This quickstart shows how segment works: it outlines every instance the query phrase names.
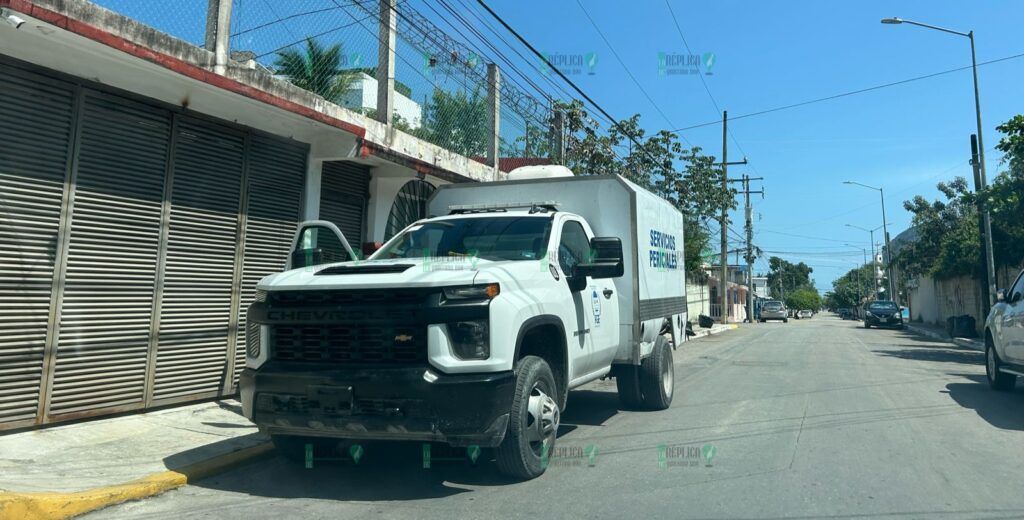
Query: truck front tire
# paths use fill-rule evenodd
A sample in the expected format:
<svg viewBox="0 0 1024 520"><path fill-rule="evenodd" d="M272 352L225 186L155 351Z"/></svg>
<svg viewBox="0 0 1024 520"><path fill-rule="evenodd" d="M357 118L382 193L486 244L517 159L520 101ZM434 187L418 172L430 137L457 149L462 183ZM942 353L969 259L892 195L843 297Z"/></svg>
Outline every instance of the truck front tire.
<svg viewBox="0 0 1024 520"><path fill-rule="evenodd" d="M674 393L674 369L672 351L667 340L662 335L656 342L650 356L643 360L639 371L640 375L640 385L643 396L643 402L646 408L653 410L664 410L670 407Z"/></svg>
<svg viewBox="0 0 1024 520"><path fill-rule="evenodd" d="M499 470L506 475L525 480L535 478L544 473L556 442L560 415L557 399L558 391L551 369L545 360L536 356L525 356L516 363L516 380L509 420L509 428L504 439L496 450L496 459Z"/></svg>

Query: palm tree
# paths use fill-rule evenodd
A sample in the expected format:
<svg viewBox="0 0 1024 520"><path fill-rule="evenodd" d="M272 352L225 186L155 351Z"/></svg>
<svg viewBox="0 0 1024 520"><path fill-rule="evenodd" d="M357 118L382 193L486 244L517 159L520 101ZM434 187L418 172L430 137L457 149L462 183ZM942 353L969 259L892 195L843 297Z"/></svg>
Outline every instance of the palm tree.
<svg viewBox="0 0 1024 520"><path fill-rule="evenodd" d="M294 85L319 95L332 102L340 102L342 97L352 84L357 74L342 68L342 45L338 43L326 48L314 39L307 38L304 52L291 48L278 52L275 64L277 74L285 76Z"/></svg>

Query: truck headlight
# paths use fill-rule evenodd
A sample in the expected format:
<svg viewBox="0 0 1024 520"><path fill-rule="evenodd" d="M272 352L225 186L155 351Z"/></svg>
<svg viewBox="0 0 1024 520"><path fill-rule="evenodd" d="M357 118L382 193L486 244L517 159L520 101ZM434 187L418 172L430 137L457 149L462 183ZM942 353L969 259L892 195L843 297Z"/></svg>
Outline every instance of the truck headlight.
<svg viewBox="0 0 1024 520"><path fill-rule="evenodd" d="M474 321L454 322L447 325L453 353L456 358L463 360L480 360L489 358L489 325L487 320L478 320Z"/></svg>
<svg viewBox="0 0 1024 520"><path fill-rule="evenodd" d="M500 292L500 286L495 283L490 284L454 287L448 287L443 289L443 295L446 300L460 301L473 300L486 300L495 298Z"/></svg>

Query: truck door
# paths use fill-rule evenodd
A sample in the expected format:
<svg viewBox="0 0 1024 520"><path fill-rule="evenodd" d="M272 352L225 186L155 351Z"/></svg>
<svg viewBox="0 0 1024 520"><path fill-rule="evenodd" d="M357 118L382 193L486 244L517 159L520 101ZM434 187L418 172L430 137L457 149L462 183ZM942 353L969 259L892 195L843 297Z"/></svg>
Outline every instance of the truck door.
<svg viewBox="0 0 1024 520"><path fill-rule="evenodd" d="M592 235L584 222L570 218L562 221L557 252L559 267L572 298L574 321L566 325L573 330L570 348L577 351L571 356L576 360L572 374L573 378L587 374L609 363L617 348L618 330L618 303L611 280L595 280L589 277L581 279L574 277L575 266L588 261L591 256L590 239Z"/></svg>
<svg viewBox="0 0 1024 520"><path fill-rule="evenodd" d="M344 236L337 226L327 221L314 220L301 222L298 227L293 239L291 250L285 269L291 269L352 260L357 258L354 252Z"/></svg>

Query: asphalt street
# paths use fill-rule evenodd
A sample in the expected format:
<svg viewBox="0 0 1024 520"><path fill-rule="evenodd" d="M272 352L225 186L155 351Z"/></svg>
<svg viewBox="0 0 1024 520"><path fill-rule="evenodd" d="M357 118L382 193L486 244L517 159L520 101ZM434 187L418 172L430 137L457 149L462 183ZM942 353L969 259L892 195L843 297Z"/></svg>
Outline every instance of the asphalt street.
<svg viewBox="0 0 1024 520"><path fill-rule="evenodd" d="M434 451L430 469L424 469L421 445L367 444L358 465L348 461L324 462L309 470L273 456L148 500L124 504L94 513L89 518L380 518L754 518L1024 518L1024 472L1024 383L1011 393L992 392L985 383L983 354L902 331L863 329L857 323L822 314L810 320L744 325L737 330L687 343L675 352L676 397L670 409L660 412L619 411L613 381L599 381L571 394L558 443L545 475L529 482L511 482L499 475L485 450L474 465L460 452Z"/></svg>

